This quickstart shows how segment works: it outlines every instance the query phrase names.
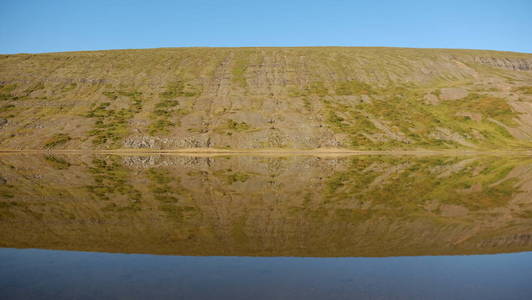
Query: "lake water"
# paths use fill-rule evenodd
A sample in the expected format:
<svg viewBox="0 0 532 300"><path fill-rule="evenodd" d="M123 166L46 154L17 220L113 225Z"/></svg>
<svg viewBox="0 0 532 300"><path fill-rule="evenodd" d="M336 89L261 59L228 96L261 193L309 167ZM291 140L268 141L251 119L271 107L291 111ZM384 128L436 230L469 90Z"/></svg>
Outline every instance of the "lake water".
<svg viewBox="0 0 532 300"><path fill-rule="evenodd" d="M532 299L532 157L520 156L319 156L224 155L218 156L146 155L2 154L0 161L0 299L98 299L102 298L243 299Z"/></svg>

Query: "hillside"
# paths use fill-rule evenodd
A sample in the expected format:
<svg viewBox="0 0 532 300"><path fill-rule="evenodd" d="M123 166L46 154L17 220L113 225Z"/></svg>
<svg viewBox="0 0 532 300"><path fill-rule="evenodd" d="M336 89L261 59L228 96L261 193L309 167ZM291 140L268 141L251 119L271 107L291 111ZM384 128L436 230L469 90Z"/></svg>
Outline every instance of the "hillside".
<svg viewBox="0 0 532 300"><path fill-rule="evenodd" d="M313 48L182 48L5 55L0 55L0 149L121 149L128 148L173 149L191 148L246 149L284 148L291 149L341 148L356 149L530 149L532 142L532 54L473 50L317 47Z"/></svg>

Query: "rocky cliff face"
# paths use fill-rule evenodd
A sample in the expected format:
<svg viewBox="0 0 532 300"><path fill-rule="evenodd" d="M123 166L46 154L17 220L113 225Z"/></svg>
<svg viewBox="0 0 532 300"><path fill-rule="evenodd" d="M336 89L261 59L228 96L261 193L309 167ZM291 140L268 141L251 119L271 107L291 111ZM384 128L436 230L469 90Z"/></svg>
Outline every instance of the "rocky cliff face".
<svg viewBox="0 0 532 300"><path fill-rule="evenodd" d="M474 58L475 62L499 68L513 70L528 71L532 70L532 59L528 58L529 59L523 58L519 59L513 58L504 58L492 57L480 56Z"/></svg>
<svg viewBox="0 0 532 300"><path fill-rule="evenodd" d="M314 149L335 147L360 149L431 148L521 148L530 146L532 122L532 59L530 54L487 51L426 49L325 47L321 48L191 48L6 55L0 56L0 121L0 149L85 149L147 148L154 149L199 148L249 149L270 148Z"/></svg>

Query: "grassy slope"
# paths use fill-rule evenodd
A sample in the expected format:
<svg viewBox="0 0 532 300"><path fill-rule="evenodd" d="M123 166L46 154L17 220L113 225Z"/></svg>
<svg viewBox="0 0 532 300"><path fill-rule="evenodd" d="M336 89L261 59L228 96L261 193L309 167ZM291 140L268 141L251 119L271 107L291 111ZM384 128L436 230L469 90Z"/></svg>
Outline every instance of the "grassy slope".
<svg viewBox="0 0 532 300"><path fill-rule="evenodd" d="M322 47L318 48L188 48L7 55L0 56L0 118L8 122L0 128L0 149L96 149L141 148L162 149L201 148L247 149L268 148L309 149L333 147L357 149L451 149L462 148L487 149L530 148L532 133L532 54L486 51L429 49Z"/></svg>

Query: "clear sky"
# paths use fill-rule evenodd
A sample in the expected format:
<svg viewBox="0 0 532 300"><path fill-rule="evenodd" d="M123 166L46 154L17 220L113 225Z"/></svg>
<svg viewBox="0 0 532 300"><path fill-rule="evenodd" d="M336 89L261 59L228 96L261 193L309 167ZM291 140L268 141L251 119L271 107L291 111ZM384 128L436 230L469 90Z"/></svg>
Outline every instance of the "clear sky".
<svg viewBox="0 0 532 300"><path fill-rule="evenodd" d="M308 0L226 0L212 1L194 0L180 1L136 0L124 1L102 0L0 0L0 53L24 53L83 50L200 46L376 46L485 49L532 52L532 0L462 0L374 1Z"/></svg>

